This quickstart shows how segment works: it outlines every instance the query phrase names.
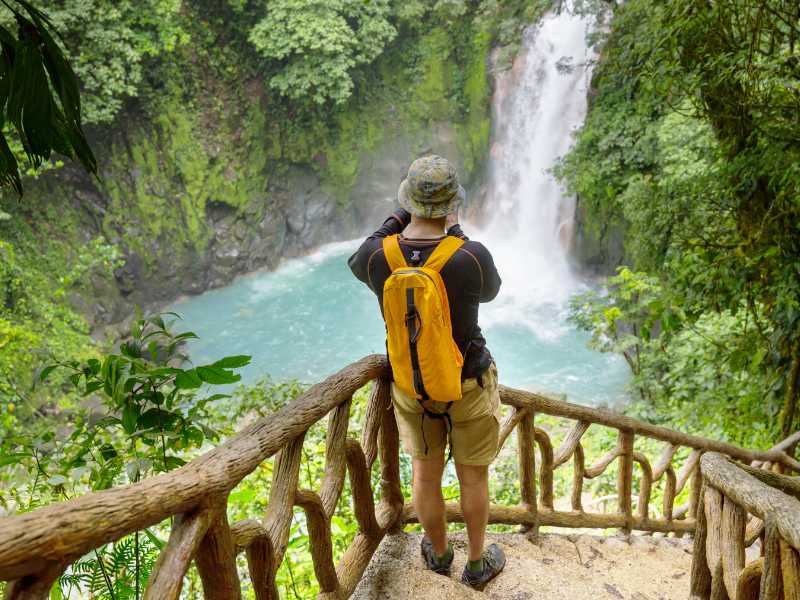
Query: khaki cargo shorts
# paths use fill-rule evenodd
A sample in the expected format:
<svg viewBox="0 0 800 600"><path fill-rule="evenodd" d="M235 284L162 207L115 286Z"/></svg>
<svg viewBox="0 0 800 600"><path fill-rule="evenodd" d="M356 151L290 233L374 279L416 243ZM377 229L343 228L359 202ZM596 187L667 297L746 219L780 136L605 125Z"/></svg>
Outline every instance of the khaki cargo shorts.
<svg viewBox="0 0 800 600"><path fill-rule="evenodd" d="M497 454L499 439L500 405L497 370L494 362L482 376L482 388L475 377L462 381L462 399L452 403L449 412L452 421L451 448L454 461L459 464L482 466L489 465ZM434 418L425 415L421 405L417 400L408 396L392 383L391 392L399 433L405 449L413 458L423 459L443 456L447 445L447 420ZM431 412L445 413L447 403L428 401L424 404Z"/></svg>

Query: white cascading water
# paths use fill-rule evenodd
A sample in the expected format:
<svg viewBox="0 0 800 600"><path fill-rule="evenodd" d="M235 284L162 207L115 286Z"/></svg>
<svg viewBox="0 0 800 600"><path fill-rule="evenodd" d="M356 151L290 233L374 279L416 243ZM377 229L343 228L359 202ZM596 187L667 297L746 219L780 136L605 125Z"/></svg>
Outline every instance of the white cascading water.
<svg viewBox="0 0 800 600"><path fill-rule="evenodd" d="M498 324L523 325L542 340L559 337L565 329L563 313L566 302L579 284L569 266L567 254L572 235L574 199L567 196L550 171L558 159L567 152L573 140L573 133L582 123L586 115L590 52L586 40L588 20L564 10L559 14L549 14L538 26L527 29L523 38L524 50L515 62L513 70L499 81L493 108L496 127L493 140L487 206L491 219L480 237L491 250L503 279L501 294L495 302L482 308L481 319L488 326Z"/></svg>

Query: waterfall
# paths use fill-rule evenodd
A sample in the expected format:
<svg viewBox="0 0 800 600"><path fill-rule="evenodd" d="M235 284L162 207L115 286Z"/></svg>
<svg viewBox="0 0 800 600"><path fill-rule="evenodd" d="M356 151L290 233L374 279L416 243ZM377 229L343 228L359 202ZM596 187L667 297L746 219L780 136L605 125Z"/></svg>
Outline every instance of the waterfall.
<svg viewBox="0 0 800 600"><path fill-rule="evenodd" d="M574 130L581 125L586 114L590 51L585 40L590 19L563 10L560 14L550 13L539 24L528 28L523 35L523 49L511 70L499 78L493 108L496 129L493 135L486 206L491 218L479 237L493 253L504 283L499 298L482 311L482 321L488 325L505 324L524 325L542 340L558 338L565 330L563 314L567 300L580 284L570 268L567 255L572 236L574 199L567 196L549 171L571 146Z"/></svg>

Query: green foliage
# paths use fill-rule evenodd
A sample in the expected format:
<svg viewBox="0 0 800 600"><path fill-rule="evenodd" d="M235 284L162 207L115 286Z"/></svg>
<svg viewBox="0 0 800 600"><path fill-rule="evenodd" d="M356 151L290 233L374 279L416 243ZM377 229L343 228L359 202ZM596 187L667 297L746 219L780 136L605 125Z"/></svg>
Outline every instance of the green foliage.
<svg viewBox="0 0 800 600"><path fill-rule="evenodd" d="M39 474L43 481L36 477L27 493L33 499L39 492L36 487L40 482L49 485L53 494L71 494L74 490L89 486L93 489L105 489L122 481L133 482L154 473L168 471L183 464L180 454L187 449L200 448L207 439L215 440L218 433L207 425L209 404L227 395L198 396L197 391L205 386L228 385L237 382L241 377L232 371L249 363L248 356L226 357L212 364L185 369L178 366L188 359L179 351L182 343L197 336L190 332L173 334L161 315L133 320L129 340L122 343L118 354L110 353L101 358L53 363L42 370L38 378L45 382L57 369L67 371L67 380L82 400L76 405L69 429L62 436L45 426L37 436L30 438L30 432L5 436L3 440L4 465L19 464L32 475Z"/></svg>
<svg viewBox="0 0 800 600"><path fill-rule="evenodd" d="M340 104L349 98L353 90L352 68L371 63L381 53L385 45L395 37L396 31L389 21L389 0L373 0L366 2L359 0L280 0L267 3L266 16L251 30L250 39L256 48L264 57L281 65L277 71L269 80L269 86L290 99L324 104L329 101Z"/></svg>
<svg viewBox="0 0 800 600"><path fill-rule="evenodd" d="M114 543L108 544L74 563L60 579L51 592L51 599L56 600L67 599L89 594L91 598L99 600L138 600L141 596L146 582L165 543L149 530L126 537Z"/></svg>
<svg viewBox="0 0 800 600"><path fill-rule="evenodd" d="M457 89L461 92L460 105L460 113L454 123L458 138L458 145L463 158L464 171L468 174L474 174L482 164L489 147L491 128L491 120L489 102L491 95L490 83L487 71L487 59L491 45L491 36L487 31L479 30L472 32L471 44L463 45L457 50L458 64L463 65L457 76Z"/></svg>
<svg viewBox="0 0 800 600"><path fill-rule="evenodd" d="M780 433L770 425L765 428L776 437L788 435L796 426L800 365L800 274L796 268L800 251L798 237L800 173L797 168L800 155L796 61L792 59L798 32L796 15L788 4L777 0L716 3L670 1L657 6L645 0L632 0L616 7L594 80L595 94L590 114L575 146L558 170L572 191L578 193L588 221L598 230L612 222L625 223L627 258L635 268L649 271L685 315L684 324L729 341L736 331L748 344L722 344L712 351L695 332L676 336L668 352L694 351L705 360L683 361L681 376L690 385L712 375L719 398L724 395L743 412L774 421L780 404ZM658 370L646 387L660 389L667 400L679 402L686 394L674 386L662 386ZM742 365L757 357L756 373L746 373ZM742 388L727 383L731 377L742 377ZM762 386L759 393L752 392L756 381Z"/></svg>
<svg viewBox="0 0 800 600"><path fill-rule="evenodd" d="M12 151L7 138L6 123L10 124L19 139L26 158L36 171L55 151L82 163L85 169L93 174L97 175L97 163L82 130L81 102L77 78L57 41L59 37L51 20L42 12L24 0L6 0L1 4L12 14L16 27L0 25L0 47L3 53L0 62L0 185L12 187L21 196L22 186L18 164L20 157Z"/></svg>
<svg viewBox="0 0 800 600"><path fill-rule="evenodd" d="M147 71L147 60L170 52L190 40L180 14L181 0L74 0L70 2L44 0L38 4L62 35L67 51L67 55L74 68L83 89L86 123L110 123L121 110L125 99L138 96Z"/></svg>
<svg viewBox="0 0 800 600"><path fill-rule="evenodd" d="M27 161L26 175L33 176L42 171L63 166L62 162L51 157L54 152L80 162L88 172L98 175L97 162L82 130L83 124L110 123L118 113L126 98L137 96L145 71L143 61L171 50L188 39L179 19L180 0L149 0L142 2L98 0L79 0L75 2L42 2L38 8L23 0L7 0L0 5L0 43L3 49L3 59L0 63L0 105L3 113L0 122L0 184L11 186L21 195L22 187L19 165Z"/></svg>
<svg viewBox="0 0 800 600"><path fill-rule="evenodd" d="M691 294L706 293L714 303L728 307L744 298L754 320L764 316L773 332L767 342L771 365L780 379L782 436L793 431L798 414L800 358L800 271L796 270L800 249L797 224L800 219L800 168L800 126L796 118L800 108L800 70L796 59L799 30L796 6L780 0L738 0L721 4L690 3L690 9L675 0L666 4L661 21L667 35L652 57L668 76L662 79L666 94L682 94L692 101L697 113L712 126L724 159L719 166L718 192L712 196L718 220L728 219L730 227L712 229L713 236L691 241L690 250L708 266L699 281L684 281Z"/></svg>
<svg viewBox="0 0 800 600"><path fill-rule="evenodd" d="M630 385L641 400L628 411L648 420L711 437L728 440L745 447L769 448L778 436L776 415L780 407L773 401L774 375L764 368L765 351L761 338L745 305L735 311L703 312L694 318L684 310L680 302L666 291L655 277L623 268L616 277L610 277L603 293L589 292L573 298L570 320L592 335L590 345L599 351L622 354L634 374Z"/></svg>
<svg viewBox="0 0 800 600"><path fill-rule="evenodd" d="M590 346L599 351L618 353L624 357L634 375L639 375L642 370L642 355L645 345L652 341L656 329L666 332L674 328L682 313L679 309L665 305L663 292L655 278L623 268L616 277L609 278L603 294L593 291L572 298L570 320L579 327L591 333ZM640 394L648 393L643 389Z"/></svg>
<svg viewBox="0 0 800 600"><path fill-rule="evenodd" d="M182 343L197 336L189 332L174 335L162 315L134 319L128 339L120 345L119 353L109 353L102 357L52 364L41 371L39 378L43 381L62 369L68 373L67 381L76 390L79 400L73 408L61 407L52 415L42 414L31 416L14 432L8 432L0 441L0 464L7 494L0 496L4 509L11 511L30 510L51 501L70 497L88 490L99 490L126 483L134 483L151 475L172 470L185 464L184 456L193 454L207 442L218 440L218 432L211 424L210 406L229 395L201 393L206 386L230 385L241 378L233 371L249 363L249 356L227 356L212 364L181 368L188 359L180 351ZM74 565L60 581L61 593L67 598L72 591L81 590L102 598L138 598L162 543L154 532L146 530L99 549Z"/></svg>
<svg viewBox="0 0 800 600"><path fill-rule="evenodd" d="M79 290L87 290L87 281L99 275L105 275L118 265L117 250L99 238L74 245L52 236L46 224L40 225L40 231L34 231L24 220L16 216L0 222L0 318L0 439L38 412L47 410L62 395L57 386L34 386L34 373L54 357L60 360L89 357L95 352L86 321L71 307L69 302ZM59 218L45 212L45 223L52 217L53 224Z"/></svg>

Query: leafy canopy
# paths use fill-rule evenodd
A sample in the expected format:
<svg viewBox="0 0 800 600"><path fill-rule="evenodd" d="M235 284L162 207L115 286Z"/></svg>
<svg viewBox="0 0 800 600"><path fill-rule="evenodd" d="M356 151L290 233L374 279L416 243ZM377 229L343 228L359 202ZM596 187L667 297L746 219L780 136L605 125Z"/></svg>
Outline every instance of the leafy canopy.
<svg viewBox="0 0 800 600"><path fill-rule="evenodd" d="M27 0L1 0L0 5L0 107L2 111L0 115L0 184L12 187L21 195L20 164L28 163L27 174L32 175L41 169L61 165L49 159L54 152L81 162L90 173L97 174L96 161L82 131L82 125L112 122L126 99L137 96L145 73L145 60L172 50L189 39L180 16L181 0L75 0L66 3L53 0L38 2L41 9L33 7Z"/></svg>
<svg viewBox="0 0 800 600"><path fill-rule="evenodd" d="M111 123L122 108L126 99L138 96L144 80L153 64L151 59L168 54L189 41L189 35L181 19L181 0L71 0L67 2L48 0L40 4L52 22L64 38L67 55L80 82L83 98L85 124Z"/></svg>
<svg viewBox="0 0 800 600"><path fill-rule="evenodd" d="M297 101L309 100L320 105L332 101L340 105L349 98L354 87L352 72L354 68L371 62L379 56L387 43L398 34L389 20L390 6L388 0L277 0L269 2L266 15L251 31L250 40L261 54L275 64L275 73L269 80L269 86L284 96Z"/></svg>

